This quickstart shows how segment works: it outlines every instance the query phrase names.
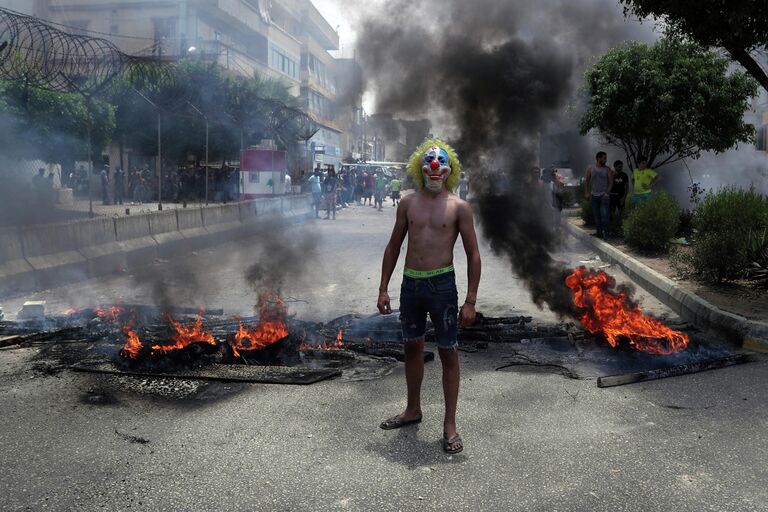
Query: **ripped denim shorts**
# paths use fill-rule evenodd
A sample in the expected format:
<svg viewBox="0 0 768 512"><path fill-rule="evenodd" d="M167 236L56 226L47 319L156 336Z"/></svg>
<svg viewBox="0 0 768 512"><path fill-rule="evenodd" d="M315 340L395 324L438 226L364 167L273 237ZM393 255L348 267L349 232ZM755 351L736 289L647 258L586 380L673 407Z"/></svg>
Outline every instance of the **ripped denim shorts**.
<svg viewBox="0 0 768 512"><path fill-rule="evenodd" d="M451 349L457 347L458 319L458 297L454 272L448 272L433 277L423 278L403 277L400 298L400 319L404 341L409 341L421 338L426 333L426 319L428 313L434 327L438 348Z"/></svg>

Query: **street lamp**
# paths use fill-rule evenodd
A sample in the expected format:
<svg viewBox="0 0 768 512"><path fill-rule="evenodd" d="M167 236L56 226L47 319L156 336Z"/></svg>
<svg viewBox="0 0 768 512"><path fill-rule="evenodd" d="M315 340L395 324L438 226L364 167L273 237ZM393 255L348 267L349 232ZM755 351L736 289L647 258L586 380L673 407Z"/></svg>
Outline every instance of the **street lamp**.
<svg viewBox="0 0 768 512"><path fill-rule="evenodd" d="M208 195L209 168L209 120L207 116L199 109L194 105L191 102L187 101L188 105L204 118L205 122L205 202L207 206L209 194Z"/></svg>

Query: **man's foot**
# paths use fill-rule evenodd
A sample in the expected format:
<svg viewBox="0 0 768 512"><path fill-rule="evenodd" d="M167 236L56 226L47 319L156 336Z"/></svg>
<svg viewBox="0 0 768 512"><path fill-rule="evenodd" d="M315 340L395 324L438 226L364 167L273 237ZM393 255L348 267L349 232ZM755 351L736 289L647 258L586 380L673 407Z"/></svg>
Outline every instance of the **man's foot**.
<svg viewBox="0 0 768 512"><path fill-rule="evenodd" d="M401 428L410 425L416 424L422 422L422 416L419 414L418 416L411 418L402 415L398 415L393 417L386 420L380 424L380 428L385 430L389 430Z"/></svg>
<svg viewBox="0 0 768 512"><path fill-rule="evenodd" d="M463 451L463 441L458 432L451 437L444 433L444 436L442 440L442 444L444 452L448 454L457 454Z"/></svg>
<svg viewBox="0 0 768 512"><path fill-rule="evenodd" d="M592 234L591 235L591 236L599 238L603 238L603 234L599 232L597 232Z"/></svg>

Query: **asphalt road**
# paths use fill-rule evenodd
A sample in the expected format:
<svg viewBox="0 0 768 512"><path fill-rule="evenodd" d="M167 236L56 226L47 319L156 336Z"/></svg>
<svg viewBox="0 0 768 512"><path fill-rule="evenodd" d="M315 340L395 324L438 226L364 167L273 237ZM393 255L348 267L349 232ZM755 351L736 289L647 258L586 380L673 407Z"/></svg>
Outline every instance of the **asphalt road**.
<svg viewBox="0 0 768 512"><path fill-rule="evenodd" d="M438 361L428 363L424 389L424 423L398 431L381 431L377 423L403 408L404 384L402 366L380 379L361 382L328 381L309 386L207 383L171 380L162 382L62 372L50 376L35 369L36 347L0 351L0 510L215 510L272 511L356 510L685 511L768 511L768 442L765 437L768 415L763 384L768 376L766 361L688 376L608 389L597 389L594 378L570 381L559 374L533 370L495 371L510 346L492 344L487 351L461 354L463 376L457 424L466 444L464 453L452 457L441 453L442 401ZM322 321L347 313L373 314L381 257L394 217L394 207L381 212L361 206L340 212L337 221L318 220L301 227L281 228L290 240L314 232L318 242L307 253L303 271L287 263L283 292L292 299L289 310L299 318ZM191 254L185 260L158 263L141 271L38 293L34 298L48 300L49 309L114 301L151 301L159 278L168 283L166 291L186 305L202 304L247 313L256 299L242 272L263 248L264 240L246 240ZM484 271L477 308L490 315L527 313L546 323L556 318L532 304L503 259L494 257L483 243ZM589 257L587 249L570 241L558 257L572 264ZM642 304L649 312L675 319L661 304L641 293ZM4 303L6 312L16 310L25 297ZM459 269L466 268L459 243L455 262ZM460 296L466 288L466 277L459 271ZM622 282L627 276L608 268Z"/></svg>

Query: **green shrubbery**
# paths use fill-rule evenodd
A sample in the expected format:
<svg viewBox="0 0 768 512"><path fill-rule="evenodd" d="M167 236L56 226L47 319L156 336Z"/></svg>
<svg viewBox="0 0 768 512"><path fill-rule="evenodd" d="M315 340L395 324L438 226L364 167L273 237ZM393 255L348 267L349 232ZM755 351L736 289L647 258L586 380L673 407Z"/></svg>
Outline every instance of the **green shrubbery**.
<svg viewBox="0 0 768 512"><path fill-rule="evenodd" d="M670 240L676 233L680 220L680 209L674 198L666 193L660 192L652 195L648 200L633 205L623 220L623 231L625 239L628 245L642 252L649 253L657 253L666 251L669 246Z"/></svg>
<svg viewBox="0 0 768 512"><path fill-rule="evenodd" d="M758 238L768 227L768 199L752 190L744 190L729 187L707 195L697 209L695 214L694 223L696 234L693 250L692 266L695 274L708 280L719 282L745 276L752 264L760 259L761 245Z"/></svg>

